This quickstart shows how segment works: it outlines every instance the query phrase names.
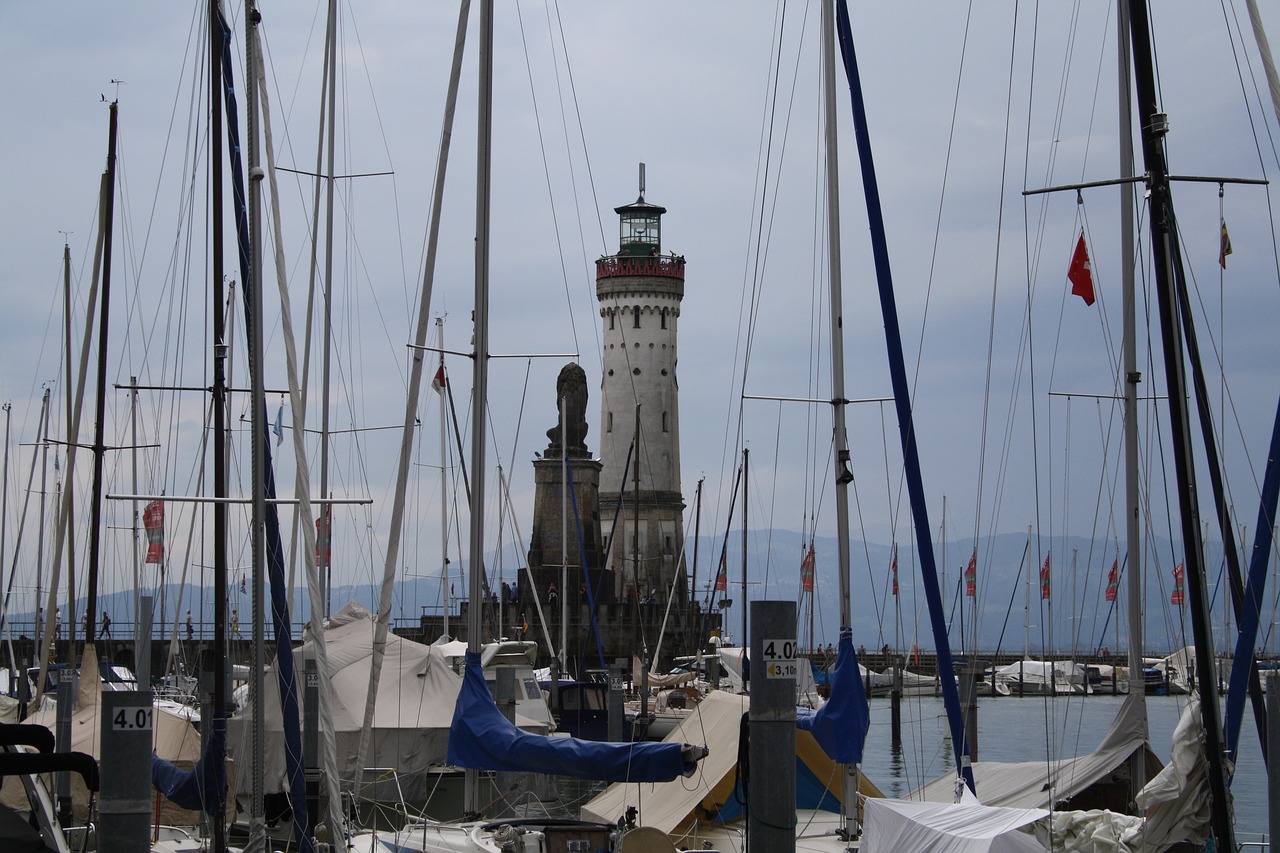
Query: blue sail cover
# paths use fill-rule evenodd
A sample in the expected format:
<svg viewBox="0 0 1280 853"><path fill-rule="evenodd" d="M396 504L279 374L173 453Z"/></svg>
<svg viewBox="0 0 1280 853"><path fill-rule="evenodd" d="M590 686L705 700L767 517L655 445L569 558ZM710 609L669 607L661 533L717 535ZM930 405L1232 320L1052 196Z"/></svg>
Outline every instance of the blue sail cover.
<svg viewBox="0 0 1280 853"><path fill-rule="evenodd" d="M653 782L668 781L694 769L694 761L686 764L683 745L678 743L602 743L569 738L547 737L523 732L504 717L495 704L484 678L478 653L468 651L463 681L455 707L448 747L448 761L456 766L497 771L528 771L613 782Z"/></svg>
<svg viewBox="0 0 1280 853"><path fill-rule="evenodd" d="M842 631L838 646L837 663L830 680L830 695L827 703L817 710L797 708L797 728L809 731L828 756L836 762L847 764L860 764L869 727L869 708L850 634Z"/></svg>
<svg viewBox="0 0 1280 853"><path fill-rule="evenodd" d="M185 770L152 754L152 775L153 787L178 806L193 810L201 810L210 815L218 814L225 809L227 786L226 761L226 721L222 718L214 720L204 752L192 770Z"/></svg>

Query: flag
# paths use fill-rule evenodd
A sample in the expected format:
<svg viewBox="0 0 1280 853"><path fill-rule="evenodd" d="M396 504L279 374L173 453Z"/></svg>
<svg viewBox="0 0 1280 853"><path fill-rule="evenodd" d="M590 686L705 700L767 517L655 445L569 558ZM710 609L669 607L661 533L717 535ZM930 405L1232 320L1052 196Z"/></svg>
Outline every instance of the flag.
<svg viewBox="0 0 1280 853"><path fill-rule="evenodd" d="M966 597L976 597L976 547L971 556L969 563L963 573L966 587Z"/></svg>
<svg viewBox="0 0 1280 853"><path fill-rule="evenodd" d="M1050 600L1051 582L1050 554L1047 554L1044 562L1040 571L1041 597L1042 600Z"/></svg>
<svg viewBox="0 0 1280 853"><path fill-rule="evenodd" d="M432 380L431 386L434 391L442 395L447 385L443 363L439 367Z"/></svg>
<svg viewBox="0 0 1280 853"><path fill-rule="evenodd" d="M283 440L283 403L281 403L278 409L272 430L276 438L276 443L277 447L281 445Z"/></svg>
<svg viewBox="0 0 1280 853"><path fill-rule="evenodd" d="M1080 296L1088 306L1094 304L1095 294L1090 262L1082 230L1073 254L1067 278L1072 282L1072 294Z"/></svg>
<svg viewBox="0 0 1280 853"><path fill-rule="evenodd" d="M1227 228L1225 224L1225 219L1221 219L1221 226L1219 264L1222 269L1226 269L1226 257L1234 252L1233 251Z"/></svg>
<svg viewBox="0 0 1280 853"><path fill-rule="evenodd" d="M241 594L246 594L246 576L243 572L240 583L240 590Z"/></svg>
<svg viewBox="0 0 1280 853"><path fill-rule="evenodd" d="M727 591L727 558L726 553L722 551L720 562L715 582L715 591L723 592Z"/></svg>
<svg viewBox="0 0 1280 853"><path fill-rule="evenodd" d="M815 550L812 543L802 561L800 572L801 576L802 592L813 592L814 584Z"/></svg>
<svg viewBox="0 0 1280 853"><path fill-rule="evenodd" d="M1184 580L1185 572L1184 565L1180 563L1173 569L1174 581L1174 588L1171 597L1171 604L1175 606L1182 606L1184 603Z"/></svg>
<svg viewBox="0 0 1280 853"><path fill-rule="evenodd" d="M331 555L330 539L331 505L326 504L316 519L316 565L326 567L330 565Z"/></svg>
<svg viewBox="0 0 1280 853"><path fill-rule="evenodd" d="M892 586L892 594L895 598L899 595L898 572L898 559L897 548L895 544L894 548L891 568Z"/></svg>
<svg viewBox="0 0 1280 853"><path fill-rule="evenodd" d="M150 501L143 510L143 524L148 545L145 562L149 564L158 564L163 562L164 552L163 530L164 516L163 501Z"/></svg>
<svg viewBox="0 0 1280 853"><path fill-rule="evenodd" d="M1109 571L1105 596L1106 602L1114 602L1117 600L1118 586L1118 558Z"/></svg>

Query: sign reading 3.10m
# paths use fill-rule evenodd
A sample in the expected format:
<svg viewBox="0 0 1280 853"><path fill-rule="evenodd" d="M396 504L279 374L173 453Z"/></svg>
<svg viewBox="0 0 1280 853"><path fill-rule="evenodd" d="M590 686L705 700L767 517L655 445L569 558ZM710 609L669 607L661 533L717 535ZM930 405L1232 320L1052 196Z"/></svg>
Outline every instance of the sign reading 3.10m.
<svg viewBox="0 0 1280 853"><path fill-rule="evenodd" d="M766 677L772 679L796 679L798 675L796 656L796 641L792 639L764 640L763 653L763 663L765 667Z"/></svg>

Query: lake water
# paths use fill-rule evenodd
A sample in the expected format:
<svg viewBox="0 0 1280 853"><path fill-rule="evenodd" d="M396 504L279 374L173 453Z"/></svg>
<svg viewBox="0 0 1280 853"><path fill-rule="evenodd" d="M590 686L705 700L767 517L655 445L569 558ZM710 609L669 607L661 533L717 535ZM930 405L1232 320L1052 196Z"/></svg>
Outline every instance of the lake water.
<svg viewBox="0 0 1280 853"><path fill-rule="evenodd" d="M979 699L979 759L986 761L1025 761L1051 753L1058 757L1071 757L1087 753L1099 745L1124 698L1120 696L1057 697L1053 699L1010 697ZM902 704L902 749L892 749L889 699L871 699L871 725L864 753L863 772L890 797L899 797L955 767L941 699L929 697L904 697ZM1251 710L1246 707L1235 777L1232 784L1238 841L1259 840L1267 830L1267 778ZM1168 761L1172 733L1187 697L1147 697L1151 746L1162 761Z"/></svg>

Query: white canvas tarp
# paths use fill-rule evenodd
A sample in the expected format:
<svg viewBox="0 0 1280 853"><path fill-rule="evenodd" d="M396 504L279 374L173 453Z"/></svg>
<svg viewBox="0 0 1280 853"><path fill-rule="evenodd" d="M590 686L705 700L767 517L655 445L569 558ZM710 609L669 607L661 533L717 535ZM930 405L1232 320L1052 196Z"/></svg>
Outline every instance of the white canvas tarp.
<svg viewBox="0 0 1280 853"><path fill-rule="evenodd" d="M446 763L449 730L461 680L438 649L389 634L376 698L367 767L394 768L407 802L424 803L436 781L429 769ZM349 782L354 779L373 651L374 623L368 611L353 602L332 617L324 634L332 693L330 704L336 741L339 779ZM279 691L274 671L269 668L265 681L263 716L268 744L265 753L265 791L287 791ZM236 761L238 789L249 790L251 736L252 709L246 708L228 721L228 747ZM301 706L303 661L309 642L293 651ZM544 730L534 722L517 717L522 728ZM378 799L376 791L363 793Z"/></svg>
<svg viewBox="0 0 1280 853"><path fill-rule="evenodd" d="M914 853L1041 853L1044 849L1034 836L1021 832L1019 828L1047 816L1049 812L1043 809L1024 809L989 807L973 801L951 804L869 798L866 802L862 853L885 853L910 850Z"/></svg>
<svg viewBox="0 0 1280 853"><path fill-rule="evenodd" d="M1053 808L1100 782L1108 781L1115 774L1125 772L1124 765L1135 751L1143 750L1149 777L1160 771L1160 762L1148 745L1142 718L1137 712L1136 697L1126 700L1102 743L1094 752L1079 757L1047 762L1043 759L1024 762L975 762L972 766L978 798L987 805L1016 808ZM910 799L944 803L954 801L954 773L930 782L911 795Z"/></svg>

